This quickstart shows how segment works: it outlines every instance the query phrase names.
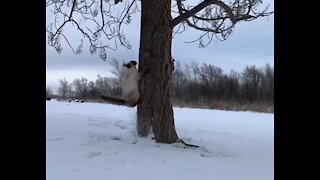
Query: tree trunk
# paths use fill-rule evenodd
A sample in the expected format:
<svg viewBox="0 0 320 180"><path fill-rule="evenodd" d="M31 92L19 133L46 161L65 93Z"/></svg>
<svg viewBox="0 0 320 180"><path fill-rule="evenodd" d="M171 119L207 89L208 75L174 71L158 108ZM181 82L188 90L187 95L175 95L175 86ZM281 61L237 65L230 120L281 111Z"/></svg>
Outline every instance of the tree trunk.
<svg viewBox="0 0 320 180"><path fill-rule="evenodd" d="M174 119L171 97L170 94L172 70L173 66L171 53L172 29L170 26L171 20L171 0L141 0L141 31L140 38L139 61L139 70L142 70L146 68L150 69L149 73L140 81L140 86L141 102L138 106L137 113L138 111L137 128L138 134L141 136L147 136L152 128L156 142L163 143L172 143L176 142L178 138L175 130Z"/></svg>

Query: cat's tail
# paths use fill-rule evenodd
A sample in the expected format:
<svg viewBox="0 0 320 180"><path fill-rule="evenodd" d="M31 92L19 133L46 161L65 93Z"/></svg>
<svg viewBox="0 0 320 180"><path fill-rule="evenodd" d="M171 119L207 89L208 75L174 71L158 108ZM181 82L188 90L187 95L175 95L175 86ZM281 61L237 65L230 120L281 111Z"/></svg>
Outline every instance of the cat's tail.
<svg viewBox="0 0 320 180"><path fill-rule="evenodd" d="M105 101L110 104L125 106L132 107L134 107L138 104L136 103L130 103L125 101L124 99L111 97L102 95L101 98Z"/></svg>

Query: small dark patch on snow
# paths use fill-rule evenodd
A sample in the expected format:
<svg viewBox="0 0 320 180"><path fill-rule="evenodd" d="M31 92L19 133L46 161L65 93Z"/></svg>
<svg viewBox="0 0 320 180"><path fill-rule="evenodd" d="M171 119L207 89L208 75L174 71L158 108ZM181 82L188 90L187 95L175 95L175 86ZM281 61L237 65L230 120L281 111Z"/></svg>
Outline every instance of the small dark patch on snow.
<svg viewBox="0 0 320 180"><path fill-rule="evenodd" d="M121 140L121 137L113 136L111 136L111 139L114 140Z"/></svg>
<svg viewBox="0 0 320 180"><path fill-rule="evenodd" d="M87 155L88 158L92 158L98 156L99 156L103 153L99 152L92 152Z"/></svg>
<svg viewBox="0 0 320 180"><path fill-rule="evenodd" d="M64 139L60 137L47 137L46 140L49 141L58 141Z"/></svg>

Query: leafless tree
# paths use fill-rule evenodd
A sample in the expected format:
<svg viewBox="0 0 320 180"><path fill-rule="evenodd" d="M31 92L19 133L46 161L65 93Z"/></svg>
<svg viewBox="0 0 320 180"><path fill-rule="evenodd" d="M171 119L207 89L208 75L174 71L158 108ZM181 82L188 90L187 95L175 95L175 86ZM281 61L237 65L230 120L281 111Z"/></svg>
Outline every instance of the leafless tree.
<svg viewBox="0 0 320 180"><path fill-rule="evenodd" d="M65 99L70 98L72 95L72 87L70 83L69 85L69 82L64 78L65 79L61 79L59 80L58 93L59 96Z"/></svg>
<svg viewBox="0 0 320 180"><path fill-rule="evenodd" d="M198 80L196 79L198 79L200 75L199 75L200 73L199 64L198 62L193 60L194 61L191 61L189 66L190 66L192 72L193 80L196 81Z"/></svg>
<svg viewBox="0 0 320 180"><path fill-rule="evenodd" d="M111 73L117 77L120 81L121 82L122 77L124 69L123 68L123 61L119 61L119 60L115 58L111 58L111 60L107 62L111 65L112 69L113 68L111 71Z"/></svg>
<svg viewBox="0 0 320 180"><path fill-rule="evenodd" d="M273 103L274 95L274 68L273 68L268 64L267 63L263 69L259 86L259 100L264 101L265 101L272 104Z"/></svg>
<svg viewBox="0 0 320 180"><path fill-rule="evenodd" d="M88 84L88 80L86 78L82 77L81 79L75 79L72 84L74 88L75 95L77 98L86 99L88 95L89 89Z"/></svg>
<svg viewBox="0 0 320 180"><path fill-rule="evenodd" d="M99 95L99 91L95 83L96 82L90 81L88 83L88 96L92 98L98 97Z"/></svg>
<svg viewBox="0 0 320 180"><path fill-rule="evenodd" d="M47 28L49 44L59 52L62 50L61 38L65 41L75 53L81 53L83 46L83 39L77 49L72 46L63 30L68 26L75 27L90 44L90 51L94 54L97 50L101 58L106 60L107 56L107 50L111 49L116 51L118 44L131 49L130 43L127 41L121 28L122 25L130 23L132 14L141 10L141 20L139 58L139 70L143 70L148 67L151 73L143 79L140 84L141 103L138 106L137 132L141 136L147 136L152 128L156 142L165 143L173 143L177 141L178 137L175 130L171 96L170 92L172 77L172 57L171 50L172 38L175 34L183 32L188 28L196 29L204 33L199 37L191 42L199 41L200 47L204 47L215 38L221 40L227 39L232 32L233 28L240 22L249 21L272 14L272 12L267 12L268 4L265 8L261 9L262 0L202 0L197 4L186 4L190 1L176 0L143 0L139 1L135 0L120 1L104 0L47 0L47 7L51 8L56 17L52 24Z"/></svg>
<svg viewBox="0 0 320 180"><path fill-rule="evenodd" d="M53 94L53 92L51 88L50 87L46 87L46 97L51 97Z"/></svg>
<svg viewBox="0 0 320 180"><path fill-rule="evenodd" d="M226 90L227 96L230 100L237 100L239 99L240 91L240 74L238 72L232 71L231 71L228 77L229 77L226 83L227 83L226 87L228 88Z"/></svg>
<svg viewBox="0 0 320 180"><path fill-rule="evenodd" d="M173 95L178 99L181 99L183 96L183 90L185 86L187 81L187 77L185 76L189 75L183 71L183 68L180 61L176 61L175 68L172 79L173 85L172 90Z"/></svg>
<svg viewBox="0 0 320 180"><path fill-rule="evenodd" d="M262 71L261 68L257 68L254 64L253 66L247 66L241 76L241 81L243 89L242 91L243 93L243 97L244 97L250 101L255 101L258 96L259 83L260 83L262 75Z"/></svg>
<svg viewBox="0 0 320 180"><path fill-rule="evenodd" d="M97 88L99 92L99 95L105 95L120 96L121 94L121 86L120 82L118 78L108 77L103 77L99 75L98 74L98 78L95 83Z"/></svg>

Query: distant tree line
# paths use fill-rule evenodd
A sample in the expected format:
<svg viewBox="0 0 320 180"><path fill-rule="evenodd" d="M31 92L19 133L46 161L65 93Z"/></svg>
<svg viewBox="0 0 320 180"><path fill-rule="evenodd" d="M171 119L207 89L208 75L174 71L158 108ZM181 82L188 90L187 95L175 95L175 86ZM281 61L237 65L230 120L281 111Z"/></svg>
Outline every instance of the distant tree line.
<svg viewBox="0 0 320 180"><path fill-rule="evenodd" d="M195 107L220 109L243 110L250 110L266 112L273 112L274 102L274 68L267 64L264 67L248 66L241 72L232 71L228 74L224 73L222 69L211 64L204 63L201 65L194 61L183 65L179 62L175 61L175 65L173 73L172 84L172 96L174 105L185 107ZM58 96L63 99L78 98L89 100L99 100L100 95L121 96L122 63L114 59L110 63L113 67L113 77L103 77L99 75L95 81L89 81L83 77L74 80L70 83L65 79L59 79ZM47 93L52 94L51 88L47 88Z"/></svg>
<svg viewBox="0 0 320 180"><path fill-rule="evenodd" d="M190 63L182 65L180 62L176 62L175 66L175 70L173 73L172 91L173 95L173 101L178 105L193 107L201 107L222 109L245 110L251 110L273 112L274 100L274 67L272 67L268 64L261 68L254 66L247 66L241 73L232 71L228 74L223 73L222 69L211 64L204 63L201 65L195 61Z"/></svg>
<svg viewBox="0 0 320 180"><path fill-rule="evenodd" d="M103 77L99 75L96 81L89 81L85 78L83 77L74 80L70 83L65 79L61 79L59 80L59 84L57 92L59 97L63 99L71 99L75 98L88 100L89 99L96 99L100 97L101 95L105 95L120 96L121 94L121 85L119 79L114 77Z"/></svg>

